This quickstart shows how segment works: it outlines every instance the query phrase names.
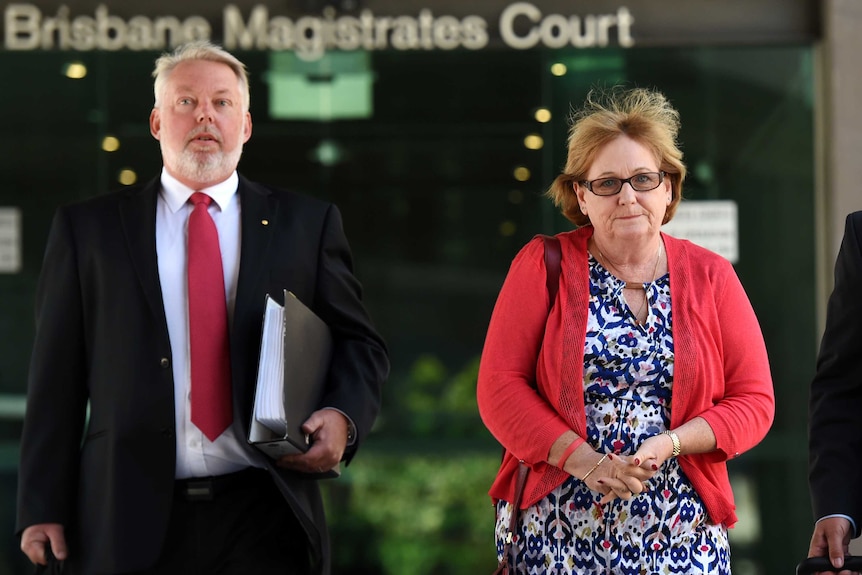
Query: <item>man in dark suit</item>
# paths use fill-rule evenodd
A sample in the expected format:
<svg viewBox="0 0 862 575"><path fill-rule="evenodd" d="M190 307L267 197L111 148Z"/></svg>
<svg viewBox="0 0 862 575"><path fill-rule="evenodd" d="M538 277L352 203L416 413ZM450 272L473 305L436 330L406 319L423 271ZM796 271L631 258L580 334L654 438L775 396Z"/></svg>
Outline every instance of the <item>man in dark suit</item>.
<svg viewBox="0 0 862 575"><path fill-rule="evenodd" d="M860 419L862 415L862 211L847 215L844 235L835 266L833 291L828 302L826 324L817 361L817 369L811 385L809 412L809 486L816 523L809 550L808 557L829 557L834 568L842 568L851 538L859 537L862 518L862 426Z"/></svg>
<svg viewBox="0 0 862 575"><path fill-rule="evenodd" d="M361 287L353 275L350 251L336 206L302 195L251 182L236 172L243 145L252 134L246 66L222 48L200 41L157 59L151 132L160 143L164 165L161 176L149 183L60 208L51 227L36 299L37 326L28 385L28 402L21 443L17 526L23 550L34 563L45 564L48 546L71 574L146 573L329 574L329 544L317 476L352 458L380 409L380 390L389 368L386 350L361 302ZM272 461L246 442L252 407L266 294L277 296L288 288L331 327L333 353L322 402L303 427L313 441L309 451ZM216 281L199 280L199 248L191 245L196 234L207 234L217 252L208 251L208 274L217 269ZM202 294L216 293L215 311L198 312ZM208 344L213 351L206 366L197 359Z"/></svg>

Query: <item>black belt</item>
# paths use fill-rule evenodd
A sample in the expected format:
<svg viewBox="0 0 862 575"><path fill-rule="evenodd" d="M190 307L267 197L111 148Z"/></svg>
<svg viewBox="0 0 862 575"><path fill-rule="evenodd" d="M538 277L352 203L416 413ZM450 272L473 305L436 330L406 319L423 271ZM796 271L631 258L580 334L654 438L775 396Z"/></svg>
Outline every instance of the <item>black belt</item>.
<svg viewBox="0 0 862 575"><path fill-rule="evenodd" d="M240 471L228 474L207 477L189 478L175 481L175 493L188 501L212 501L220 494L242 487L252 485L264 478L266 470L251 467Z"/></svg>

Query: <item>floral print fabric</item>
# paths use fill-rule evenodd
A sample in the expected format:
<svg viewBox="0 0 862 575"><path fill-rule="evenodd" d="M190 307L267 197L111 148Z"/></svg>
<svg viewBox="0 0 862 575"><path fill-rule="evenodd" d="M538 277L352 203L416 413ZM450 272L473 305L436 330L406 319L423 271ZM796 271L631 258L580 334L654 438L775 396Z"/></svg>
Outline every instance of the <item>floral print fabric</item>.
<svg viewBox="0 0 862 575"><path fill-rule="evenodd" d="M619 499L600 507L601 494L589 490L579 478L571 477L542 500L522 512L514 545L517 552L516 573L529 575L684 574L730 575L730 558L726 527L710 523L703 505L675 458L667 460L647 484L647 490L627 501ZM587 423L587 442L597 451L632 455L643 440L668 428L673 377L673 348L669 275L645 285L649 306L647 321L639 327L623 296L624 284L590 256L590 310L584 357L584 387ZM509 502L498 501L495 531L499 556L502 552L511 510Z"/></svg>

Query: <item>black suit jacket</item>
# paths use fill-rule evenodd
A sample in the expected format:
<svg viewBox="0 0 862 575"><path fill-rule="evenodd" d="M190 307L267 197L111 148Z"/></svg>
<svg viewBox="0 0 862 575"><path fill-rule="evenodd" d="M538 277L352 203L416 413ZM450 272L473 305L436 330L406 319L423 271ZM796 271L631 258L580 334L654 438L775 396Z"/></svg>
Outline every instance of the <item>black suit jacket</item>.
<svg viewBox="0 0 862 575"><path fill-rule="evenodd" d="M843 514L852 517L858 530L862 527L862 211L847 215L844 235L835 266L833 291L828 302L826 324L818 357L816 374L811 384L809 422L809 483L815 520L829 514Z"/></svg>
<svg viewBox="0 0 862 575"><path fill-rule="evenodd" d="M28 385L28 401L21 443L17 530L36 523L63 523L87 574L144 569L158 558L170 513L175 469L174 391L169 340L157 268L155 221L159 178L148 183L58 209L50 232L36 298L37 327ZM334 339L333 359L322 405L347 412L357 426L357 442L344 456L348 462L371 427L380 406L380 388L390 369L385 347L361 303L361 288L353 274L350 252L337 207L323 201L248 181L241 176L238 189L241 208L240 269L230 338L234 415L239 437L246 437L252 406L265 297L289 289L330 325ZM329 573L329 546L318 483L295 473L279 470L266 459L272 476L307 534L315 573Z"/></svg>

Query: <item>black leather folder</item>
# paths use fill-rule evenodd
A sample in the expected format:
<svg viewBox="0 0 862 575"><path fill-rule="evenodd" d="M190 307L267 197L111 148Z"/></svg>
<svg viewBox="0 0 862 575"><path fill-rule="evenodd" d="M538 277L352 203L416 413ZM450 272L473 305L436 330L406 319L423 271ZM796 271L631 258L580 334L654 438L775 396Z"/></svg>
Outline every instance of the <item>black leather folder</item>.
<svg viewBox="0 0 862 575"><path fill-rule="evenodd" d="M248 438L250 443L273 459L279 459L282 455L305 452L310 448L311 438L300 428L313 412L319 409L328 374L332 350L331 333L326 323L289 291L284 290L283 306L268 294L266 298L259 365L254 404ZM337 468L325 475L339 475Z"/></svg>

